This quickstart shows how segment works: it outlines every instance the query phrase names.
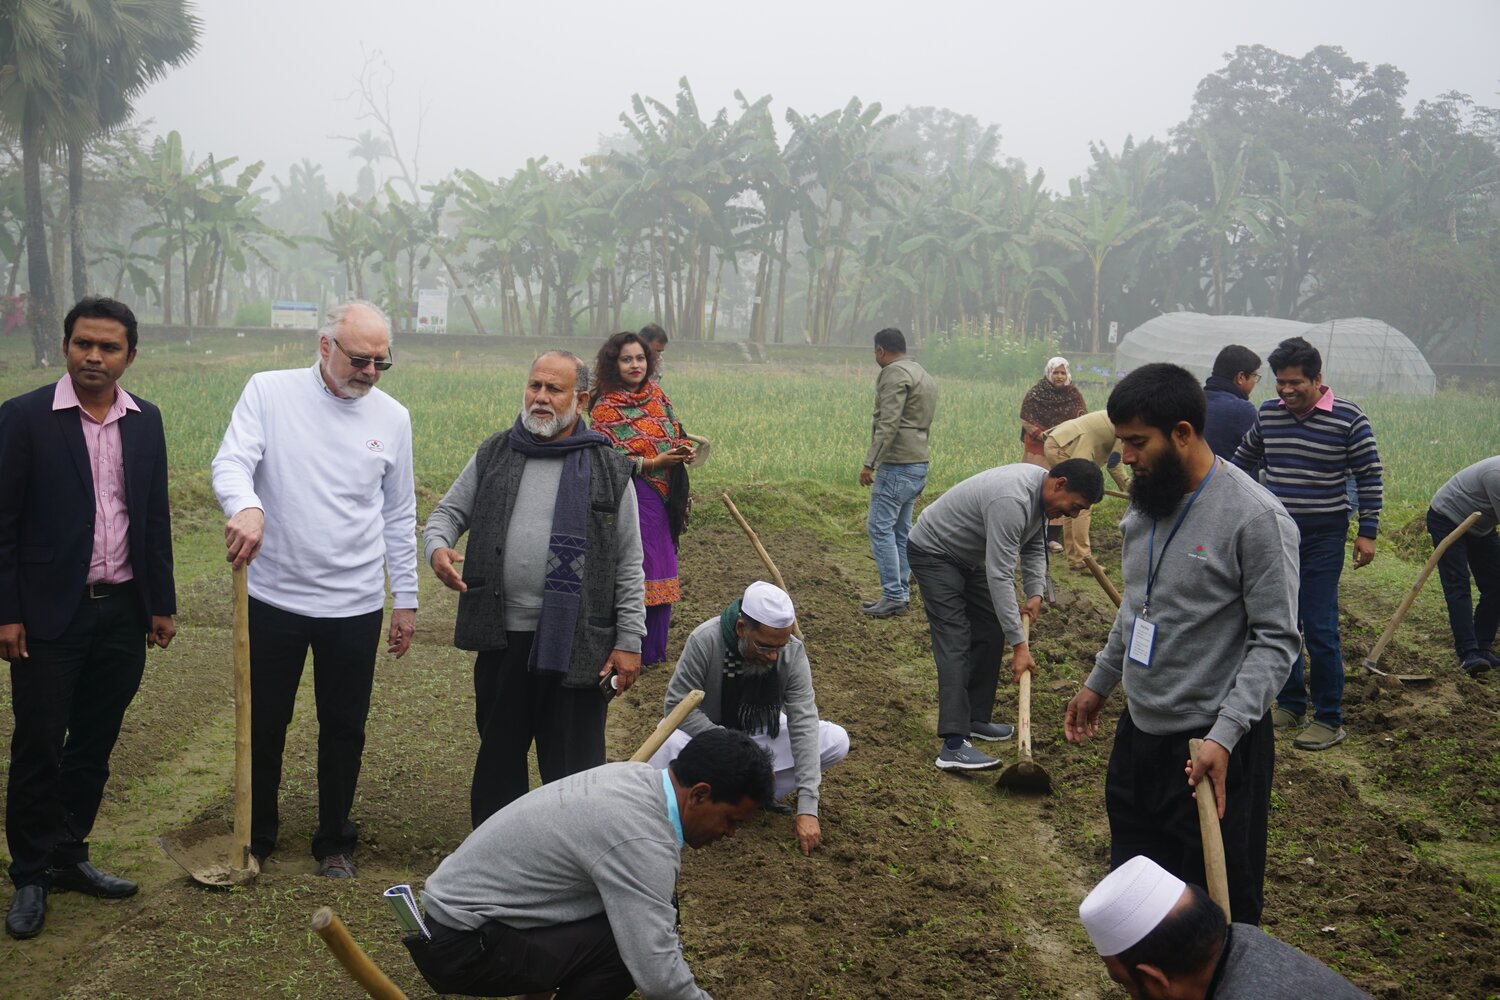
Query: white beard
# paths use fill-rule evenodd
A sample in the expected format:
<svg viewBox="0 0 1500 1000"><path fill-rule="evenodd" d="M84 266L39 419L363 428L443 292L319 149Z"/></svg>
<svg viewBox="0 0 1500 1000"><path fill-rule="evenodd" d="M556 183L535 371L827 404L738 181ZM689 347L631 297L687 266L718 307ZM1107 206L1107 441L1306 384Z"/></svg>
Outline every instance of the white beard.
<svg viewBox="0 0 1500 1000"><path fill-rule="evenodd" d="M325 363L323 367L323 371L338 393L348 398L361 398L367 395L374 386L373 384L353 378L340 378L331 371L331 367Z"/></svg>
<svg viewBox="0 0 1500 1000"><path fill-rule="evenodd" d="M523 410L521 420L523 427L532 434L544 439L551 439L573 424L577 411L577 399L575 395L567 410L549 417L537 417Z"/></svg>

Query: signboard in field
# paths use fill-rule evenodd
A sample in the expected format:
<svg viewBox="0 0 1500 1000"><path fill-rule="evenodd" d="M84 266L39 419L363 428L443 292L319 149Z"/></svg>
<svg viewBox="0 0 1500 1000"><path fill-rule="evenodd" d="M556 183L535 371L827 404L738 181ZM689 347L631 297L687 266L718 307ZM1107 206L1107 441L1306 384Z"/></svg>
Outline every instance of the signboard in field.
<svg viewBox="0 0 1500 1000"><path fill-rule="evenodd" d="M416 331L420 333L446 333L449 291L445 288L438 289L421 289L418 294Z"/></svg>
<svg viewBox="0 0 1500 1000"><path fill-rule="evenodd" d="M1108 329L1108 343L1112 345L1117 344L1118 340L1118 321L1110 321Z"/></svg>
<svg viewBox="0 0 1500 1000"><path fill-rule="evenodd" d="M318 329L318 309L315 303L296 301L278 301L272 303L271 324L274 328L306 329L313 330Z"/></svg>

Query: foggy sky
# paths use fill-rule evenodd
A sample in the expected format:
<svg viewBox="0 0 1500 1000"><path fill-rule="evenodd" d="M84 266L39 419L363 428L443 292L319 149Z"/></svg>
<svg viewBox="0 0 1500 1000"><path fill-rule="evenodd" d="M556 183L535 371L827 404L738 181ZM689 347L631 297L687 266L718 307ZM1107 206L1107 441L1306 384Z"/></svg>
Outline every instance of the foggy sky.
<svg viewBox="0 0 1500 1000"><path fill-rule="evenodd" d="M751 101L768 92L783 140L788 106L805 114L829 112L856 96L895 112L906 106L939 105L1001 127L1002 153L1046 170L1050 188L1087 169L1090 139L1118 149L1127 134L1161 137L1188 113L1195 85L1240 44L1264 44L1295 57L1320 44L1336 44L1368 65L1390 62L1408 74L1408 105L1456 88L1484 105L1500 105L1499 4L1493 0L1260 0L1253 4L1150 0L1045 4L1004 2L759 0L737 4L679 0L537 2L432 0L420 5L392 0L197 0L204 28L199 51L190 64L155 85L137 105L157 134L176 128L192 153L267 160L268 178L304 156L322 164L332 189L352 190L359 165L336 136L375 127L357 120L358 103L350 97L366 51L380 51L396 73L392 101L406 153L415 141L418 101L428 104L420 152L421 180L429 184L461 166L491 177L507 175L536 155L570 166L595 148L600 135L621 132L618 117L636 92L671 103L680 76L689 77L705 120L742 90Z"/></svg>

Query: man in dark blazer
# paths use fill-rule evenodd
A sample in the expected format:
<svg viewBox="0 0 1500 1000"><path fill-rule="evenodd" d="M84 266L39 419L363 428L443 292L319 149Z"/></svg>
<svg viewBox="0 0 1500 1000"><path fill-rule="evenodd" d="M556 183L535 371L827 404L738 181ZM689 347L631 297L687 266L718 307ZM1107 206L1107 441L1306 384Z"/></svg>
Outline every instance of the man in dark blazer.
<svg viewBox="0 0 1500 1000"><path fill-rule="evenodd" d="M42 930L49 888L118 899L136 893L136 883L101 872L89 862L87 839L96 817L121 722L143 676L146 643L165 648L175 633L175 603L165 441L160 410L116 386L136 355L137 323L130 309L115 300L85 297L65 317L63 344L68 374L58 381L0 404L0 630L0 656L11 663L14 727L6 802L6 830L15 892L5 926L13 938L31 938Z"/></svg>

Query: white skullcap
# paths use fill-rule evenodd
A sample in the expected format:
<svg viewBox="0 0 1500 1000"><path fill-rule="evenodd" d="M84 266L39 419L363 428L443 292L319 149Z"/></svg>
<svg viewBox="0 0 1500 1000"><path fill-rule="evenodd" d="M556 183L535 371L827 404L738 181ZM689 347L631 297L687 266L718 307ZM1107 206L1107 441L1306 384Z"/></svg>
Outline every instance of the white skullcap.
<svg viewBox="0 0 1500 1000"><path fill-rule="evenodd" d="M1178 903L1186 887L1185 883L1145 856L1135 856L1114 870L1093 889L1080 906L1080 918L1098 953L1104 957L1118 955L1139 942L1157 926Z"/></svg>
<svg viewBox="0 0 1500 1000"><path fill-rule="evenodd" d="M782 628L792 626L795 620L795 611L789 595L777 586L763 581L757 581L749 586L743 594L742 610L744 614L755 621L774 628Z"/></svg>

